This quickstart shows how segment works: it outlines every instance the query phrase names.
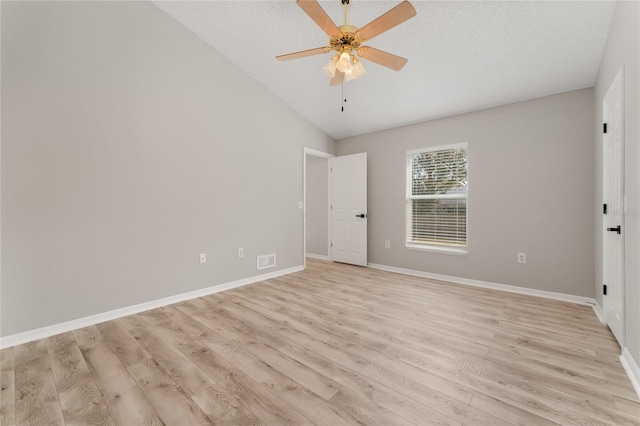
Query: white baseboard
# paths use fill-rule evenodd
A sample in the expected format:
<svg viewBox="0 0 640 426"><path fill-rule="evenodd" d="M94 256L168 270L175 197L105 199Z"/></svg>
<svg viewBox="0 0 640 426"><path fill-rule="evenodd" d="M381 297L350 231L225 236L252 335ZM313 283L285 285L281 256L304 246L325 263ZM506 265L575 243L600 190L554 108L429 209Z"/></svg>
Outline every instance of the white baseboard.
<svg viewBox="0 0 640 426"><path fill-rule="evenodd" d="M606 323L603 310L597 302L598 301L596 301L593 306L593 309L596 315L601 323L606 325Z"/></svg>
<svg viewBox="0 0 640 426"><path fill-rule="evenodd" d="M0 338L0 349L6 348L49 337L62 333L108 321L188 300L262 281L304 270L304 266L297 266L291 268L251 277L206 288L134 305L109 311L94 315L36 329Z"/></svg>
<svg viewBox="0 0 640 426"><path fill-rule="evenodd" d="M633 359L631 354L625 346L622 352L620 360L639 398L640 398L640 368L637 363Z"/></svg>
<svg viewBox="0 0 640 426"><path fill-rule="evenodd" d="M328 256L324 255L313 254L311 253L306 253L306 257L316 259L328 261L330 260Z"/></svg>
<svg viewBox="0 0 640 426"><path fill-rule="evenodd" d="M591 298L566 294L514 286L451 276L437 274L420 271L369 263L369 267L376 269L424 278L450 282L460 284L503 291L520 294L534 296L580 304L593 306L596 304L595 299Z"/></svg>

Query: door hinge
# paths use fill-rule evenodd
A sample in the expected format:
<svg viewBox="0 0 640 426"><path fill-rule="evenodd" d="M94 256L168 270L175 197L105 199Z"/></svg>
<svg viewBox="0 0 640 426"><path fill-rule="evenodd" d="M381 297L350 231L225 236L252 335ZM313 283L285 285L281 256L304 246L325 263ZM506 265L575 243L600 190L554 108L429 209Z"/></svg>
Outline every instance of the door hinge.
<svg viewBox="0 0 640 426"><path fill-rule="evenodd" d="M330 246L333 247L333 243L331 242Z"/></svg>
<svg viewBox="0 0 640 426"><path fill-rule="evenodd" d="M607 286L605 283L603 286L603 295L607 295Z"/></svg>
<svg viewBox="0 0 640 426"><path fill-rule="evenodd" d="M605 202L603 205L603 214L607 214L607 205Z"/></svg>
<svg viewBox="0 0 640 426"><path fill-rule="evenodd" d="M603 133L606 134L607 132L607 123L603 123Z"/></svg>

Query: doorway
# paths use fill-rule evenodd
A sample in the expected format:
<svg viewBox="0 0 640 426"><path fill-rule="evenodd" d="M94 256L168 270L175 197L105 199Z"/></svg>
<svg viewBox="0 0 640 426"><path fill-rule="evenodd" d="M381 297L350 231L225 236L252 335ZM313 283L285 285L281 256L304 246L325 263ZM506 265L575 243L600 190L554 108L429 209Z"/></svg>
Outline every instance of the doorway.
<svg viewBox="0 0 640 426"><path fill-rule="evenodd" d="M335 155L306 148L304 149L303 172L304 187L303 202L304 209L303 216L303 246L304 264L306 268L306 258L310 257L325 260L331 260L330 241L331 234L330 211L330 196L329 159Z"/></svg>

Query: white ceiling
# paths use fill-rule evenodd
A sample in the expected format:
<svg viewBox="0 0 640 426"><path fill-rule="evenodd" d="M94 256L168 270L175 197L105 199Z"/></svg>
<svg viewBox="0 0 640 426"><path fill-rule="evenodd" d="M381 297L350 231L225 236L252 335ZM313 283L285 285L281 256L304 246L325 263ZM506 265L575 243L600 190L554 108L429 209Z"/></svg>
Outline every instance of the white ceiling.
<svg viewBox="0 0 640 426"><path fill-rule="evenodd" d="M363 60L367 73L363 77L346 84L345 112L341 112L341 86L330 87L321 70L330 58L330 53L281 63L274 58L278 55L327 45L328 38L294 1L155 1L155 4L203 39L224 56L336 140L347 137L534 98L593 86L600 63L615 6L613 1L411 1L418 15L365 44L408 58L408 63L399 73ZM396 5L400 1L351 0L349 24L361 27ZM343 24L342 6L339 0L332 0L319 3L338 26Z"/></svg>

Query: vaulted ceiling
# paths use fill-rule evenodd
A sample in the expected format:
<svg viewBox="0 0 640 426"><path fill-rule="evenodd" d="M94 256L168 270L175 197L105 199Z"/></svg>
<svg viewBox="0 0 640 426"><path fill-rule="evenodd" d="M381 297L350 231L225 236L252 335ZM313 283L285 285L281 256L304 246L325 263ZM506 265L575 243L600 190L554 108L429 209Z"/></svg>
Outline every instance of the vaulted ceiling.
<svg viewBox="0 0 640 426"><path fill-rule="evenodd" d="M196 34L242 70L336 140L347 137L534 98L593 86L599 67L615 6L611 1L412 1L418 15L371 40L369 45L409 59L407 65L399 73L364 60L367 74L344 85L346 101L342 112L342 85L331 87L322 69L332 56L327 54L283 62L274 59L277 55L328 45L328 37L293 1L235 1L153 1L156 5ZM350 0L349 23L360 28L396 5L399 1ZM332 0L319 2L337 25L343 24L343 7L339 0Z"/></svg>

